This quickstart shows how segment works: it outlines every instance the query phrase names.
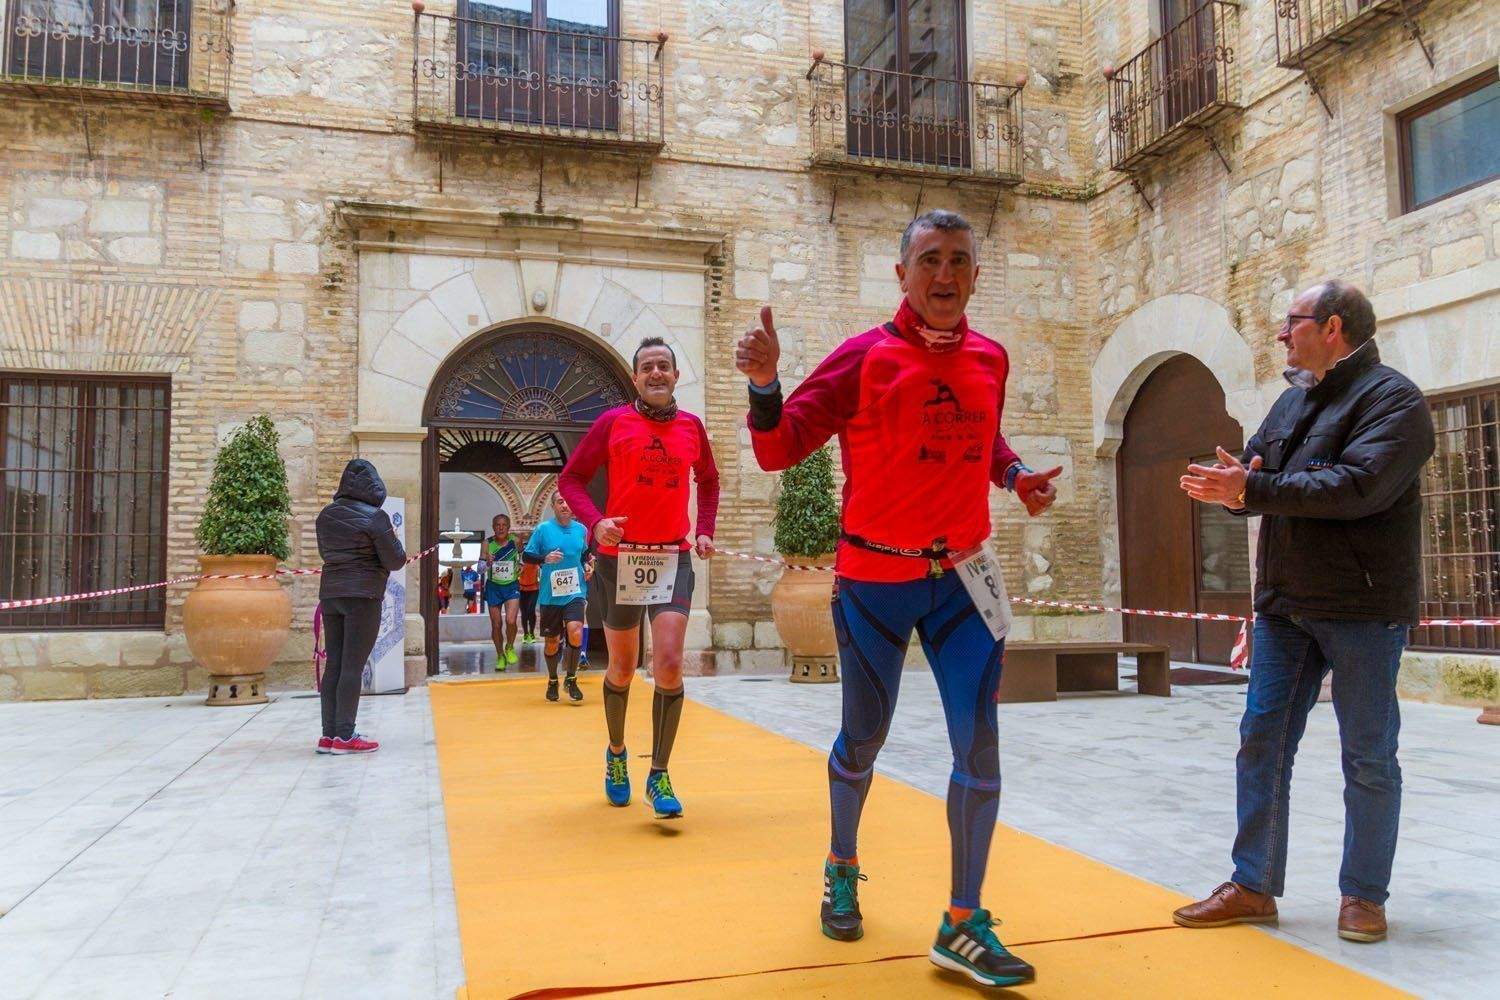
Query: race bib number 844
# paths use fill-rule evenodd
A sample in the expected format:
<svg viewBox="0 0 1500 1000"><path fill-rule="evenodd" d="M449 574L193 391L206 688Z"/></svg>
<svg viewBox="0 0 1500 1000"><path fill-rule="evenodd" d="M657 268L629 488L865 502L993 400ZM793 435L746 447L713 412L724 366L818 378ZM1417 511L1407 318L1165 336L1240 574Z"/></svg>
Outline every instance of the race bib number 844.
<svg viewBox="0 0 1500 1000"><path fill-rule="evenodd" d="M1003 640L1008 634L1013 618L998 559L987 544L974 552L955 561L954 567L994 639Z"/></svg>

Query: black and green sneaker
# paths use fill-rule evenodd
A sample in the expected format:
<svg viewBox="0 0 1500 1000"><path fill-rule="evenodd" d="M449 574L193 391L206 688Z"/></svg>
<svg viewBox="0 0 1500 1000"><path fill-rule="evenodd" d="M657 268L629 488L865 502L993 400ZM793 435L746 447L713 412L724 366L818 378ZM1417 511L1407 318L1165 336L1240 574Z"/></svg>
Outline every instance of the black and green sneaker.
<svg viewBox="0 0 1500 1000"><path fill-rule="evenodd" d="M862 917L858 904L858 882L867 880L866 876L860 873L857 865L837 864L825 860L824 877L824 890L821 908L821 920L822 932L831 939L843 941L857 941L863 936Z"/></svg>
<svg viewBox="0 0 1500 1000"><path fill-rule="evenodd" d="M930 960L939 967L964 974L980 985L1007 987L1033 981L1036 971L1026 962L1008 952L990 928L995 922L988 910L976 909L969 918L954 926L948 913L944 913L936 941L930 952Z"/></svg>

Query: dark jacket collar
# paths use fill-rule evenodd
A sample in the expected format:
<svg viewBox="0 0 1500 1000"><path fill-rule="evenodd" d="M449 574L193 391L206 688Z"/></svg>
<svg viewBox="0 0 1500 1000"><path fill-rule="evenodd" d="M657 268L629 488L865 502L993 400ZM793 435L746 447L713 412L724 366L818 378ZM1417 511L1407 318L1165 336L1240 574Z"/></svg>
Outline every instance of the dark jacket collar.
<svg viewBox="0 0 1500 1000"><path fill-rule="evenodd" d="M1380 363L1380 356L1373 338L1334 364L1321 380L1314 381L1311 373L1303 369L1287 368L1283 374L1287 382L1295 387L1303 389L1313 398L1324 398L1335 395L1366 370Z"/></svg>

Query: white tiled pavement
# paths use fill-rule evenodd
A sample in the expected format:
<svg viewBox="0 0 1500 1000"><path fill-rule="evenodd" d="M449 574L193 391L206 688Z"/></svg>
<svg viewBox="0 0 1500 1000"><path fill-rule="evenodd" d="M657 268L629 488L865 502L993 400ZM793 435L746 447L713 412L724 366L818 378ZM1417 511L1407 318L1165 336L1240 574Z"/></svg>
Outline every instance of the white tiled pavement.
<svg viewBox="0 0 1500 1000"><path fill-rule="evenodd" d="M1343 835L1342 775L1332 705L1316 706L1297 759L1293 787L1287 895L1280 903L1280 935L1320 954L1429 998L1500 997L1500 727L1476 725L1477 710L1402 702L1403 822L1388 912L1393 936L1381 945L1354 944L1337 939L1338 871ZM1177 687L1171 700L1122 694L1064 696L1058 703L1000 705L1003 781L1000 821L1186 894L1200 897L1230 875L1228 853L1234 832L1234 762L1244 687ZM830 746L840 724L838 685L792 685L780 679L721 677L688 680L688 696L824 751ZM927 670L905 671L895 721L877 766L881 772L939 796L945 795L951 762L935 685ZM1004 899L985 900L1003 918Z"/></svg>
<svg viewBox="0 0 1500 1000"><path fill-rule="evenodd" d="M383 740L383 750L367 757L327 758L310 753L319 714L316 699L284 695L260 709L209 709L194 698L0 705L0 912L0 1000L184 998L451 998L463 979L428 696L420 688L403 697L368 698L361 705L361 728ZM1320 953L1428 997L1500 996L1500 728L1477 726L1474 710L1403 703L1406 799L1390 912L1394 937L1382 946L1344 944L1334 934L1342 811L1338 750L1330 706L1319 706L1311 721L1294 780L1291 866L1279 933ZM1202 893L1226 877L1233 824L1233 755L1244 688L1179 688L1170 701L1126 695L1073 696L1054 704L1002 706L1003 821L1187 894ZM837 687L791 685L779 678L689 678L688 695L823 750L837 730ZM935 688L926 671L907 671L892 736L878 764L882 771L937 795L945 794L949 760Z"/></svg>
<svg viewBox="0 0 1500 1000"><path fill-rule="evenodd" d="M87 1000L382 997L451 999L463 978L428 698L420 689L405 697L369 697L362 702L360 726L387 743L374 755L333 759L310 752L318 731L317 699L283 695L262 708L211 709L194 698L0 705L0 992L2 1000Z"/></svg>

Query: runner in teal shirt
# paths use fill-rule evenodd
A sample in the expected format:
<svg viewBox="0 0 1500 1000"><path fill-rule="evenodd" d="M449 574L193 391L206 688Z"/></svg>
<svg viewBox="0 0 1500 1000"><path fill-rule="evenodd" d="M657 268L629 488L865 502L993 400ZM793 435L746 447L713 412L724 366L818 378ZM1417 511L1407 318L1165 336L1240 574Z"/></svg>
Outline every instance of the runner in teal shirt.
<svg viewBox="0 0 1500 1000"><path fill-rule="evenodd" d="M587 587L592 568L586 529L573 519L571 509L560 495L553 499L554 517L540 523L532 534L523 553L524 561L539 565L539 600L544 651L549 677L546 699L555 702L559 700L558 663L563 656L562 639L566 635L566 677L564 684L572 703L581 703L583 697L576 681L586 610Z"/></svg>

